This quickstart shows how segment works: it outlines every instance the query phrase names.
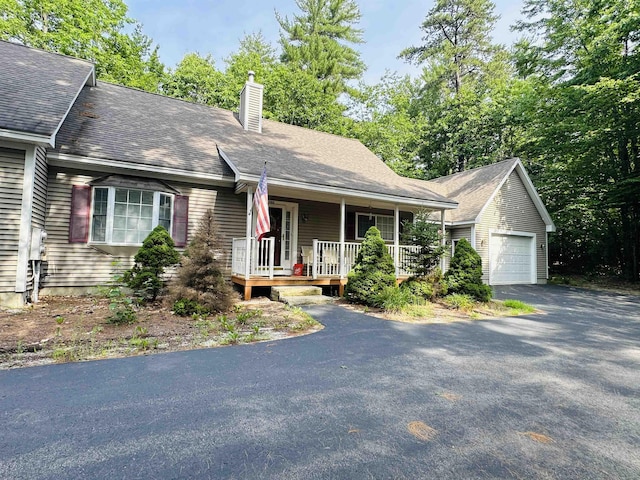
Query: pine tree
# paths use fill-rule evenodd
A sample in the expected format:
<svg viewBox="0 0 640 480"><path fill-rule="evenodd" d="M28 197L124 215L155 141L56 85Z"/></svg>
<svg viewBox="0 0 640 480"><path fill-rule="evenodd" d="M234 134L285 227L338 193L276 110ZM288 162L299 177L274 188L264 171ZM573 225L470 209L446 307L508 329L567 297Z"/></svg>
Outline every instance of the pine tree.
<svg viewBox="0 0 640 480"><path fill-rule="evenodd" d="M348 281L345 287L345 297L351 302L378 307L379 296L386 287L396 287L395 266L379 230L375 227L370 227L366 234L356 259L355 266L348 275Z"/></svg>
<svg viewBox="0 0 640 480"><path fill-rule="evenodd" d="M360 58L360 54L348 45L363 43L362 30L355 28L361 17L359 9L354 0L295 0L301 12L290 20L286 17L281 17L276 11L276 17L282 30L280 42L283 50L282 59L284 63L296 65L323 82L325 91L338 95L346 90L346 80L359 78L365 69L365 65Z"/></svg>
<svg viewBox="0 0 640 480"><path fill-rule="evenodd" d="M466 239L462 238L457 242L454 254L451 260L449 269L445 274L445 281L447 282L449 293L457 293L470 295L480 301L486 302L491 299L492 293L491 287L482 282L482 261L480 256Z"/></svg>
<svg viewBox="0 0 640 480"><path fill-rule="evenodd" d="M233 290L225 277L222 259L224 255L214 217L213 211L209 208L203 216L193 238L184 254L182 262L178 269L176 282L171 288L171 297L174 302L181 302L181 311L187 314L194 313L205 313L226 311L234 304L235 298Z"/></svg>

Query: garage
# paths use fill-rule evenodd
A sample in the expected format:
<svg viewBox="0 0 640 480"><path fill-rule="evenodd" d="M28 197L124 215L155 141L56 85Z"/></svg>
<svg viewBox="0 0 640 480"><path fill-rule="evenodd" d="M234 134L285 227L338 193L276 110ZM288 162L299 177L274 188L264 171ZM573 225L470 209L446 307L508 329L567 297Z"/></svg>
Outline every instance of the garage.
<svg viewBox="0 0 640 480"><path fill-rule="evenodd" d="M535 261L534 236L518 235L511 234L493 233L490 237L490 284L494 285L515 284L531 284L536 283L535 271L536 271Z"/></svg>

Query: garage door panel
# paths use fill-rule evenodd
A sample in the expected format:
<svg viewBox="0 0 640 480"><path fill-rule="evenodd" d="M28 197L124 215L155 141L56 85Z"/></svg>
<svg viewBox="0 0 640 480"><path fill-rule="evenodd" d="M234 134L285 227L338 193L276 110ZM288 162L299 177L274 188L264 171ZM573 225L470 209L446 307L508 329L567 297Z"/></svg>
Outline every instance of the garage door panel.
<svg viewBox="0 0 640 480"><path fill-rule="evenodd" d="M502 234L494 234L491 236L490 251L490 283L496 285L501 284L532 283L532 274L534 270L532 251L533 237Z"/></svg>

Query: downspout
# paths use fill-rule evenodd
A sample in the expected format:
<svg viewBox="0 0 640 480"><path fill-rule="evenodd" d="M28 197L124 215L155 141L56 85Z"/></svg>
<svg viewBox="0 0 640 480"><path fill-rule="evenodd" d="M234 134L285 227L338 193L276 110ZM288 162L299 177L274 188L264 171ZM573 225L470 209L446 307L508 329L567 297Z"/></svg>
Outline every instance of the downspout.
<svg viewBox="0 0 640 480"><path fill-rule="evenodd" d="M339 267L340 271L340 277L342 280L345 276L345 234L346 212L346 205L344 197L341 198L340 211L340 252L339 259L340 263Z"/></svg>
<svg viewBox="0 0 640 480"><path fill-rule="evenodd" d="M246 241L245 264L245 278L247 281L250 277L251 257L252 250L251 233L252 219L253 197L253 190L250 186L247 191L247 209L246 232Z"/></svg>

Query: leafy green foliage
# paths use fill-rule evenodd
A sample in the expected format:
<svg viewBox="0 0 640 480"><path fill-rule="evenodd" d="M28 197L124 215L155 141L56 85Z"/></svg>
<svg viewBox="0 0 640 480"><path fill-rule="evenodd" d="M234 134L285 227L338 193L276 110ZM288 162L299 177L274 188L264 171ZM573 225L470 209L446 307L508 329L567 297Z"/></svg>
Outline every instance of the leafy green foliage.
<svg viewBox="0 0 640 480"><path fill-rule="evenodd" d="M384 309L385 311L397 313L403 311L408 305L417 303L417 298L415 297L410 289L402 288L395 285L393 286L386 286L378 296L376 303Z"/></svg>
<svg viewBox="0 0 640 480"><path fill-rule="evenodd" d="M225 276L222 260L224 253L215 222L213 211L209 208L203 216L191 242L186 250L176 275L176 280L170 290L170 295L174 302L174 310L177 302L191 313L214 312L221 312L230 309L236 299L231 286Z"/></svg>
<svg viewBox="0 0 640 480"><path fill-rule="evenodd" d="M346 299L352 302L372 306L379 306L380 295L386 287L396 287L395 266L377 227L370 227L366 234L356 259L354 267L349 273L344 295Z"/></svg>
<svg viewBox="0 0 640 480"><path fill-rule="evenodd" d="M180 254L176 249L172 238L163 226L159 225L146 237L134 258L135 264L131 269L125 272L123 277L125 282L142 301L154 301L159 294L164 284L162 276L166 267L176 265L180 260Z"/></svg>
<svg viewBox="0 0 640 480"><path fill-rule="evenodd" d="M444 303L451 308L452 308L466 312L471 312L474 308L476 304L475 299L472 295L466 294L454 293L449 295L444 298Z"/></svg>
<svg viewBox="0 0 640 480"><path fill-rule="evenodd" d="M445 273L444 278L448 286L450 292L470 295L479 301L486 302L490 300L492 295L492 291L490 286L483 284L482 279L482 261L479 255L467 240L463 238L457 242L454 254L451 260L449 270Z"/></svg>
<svg viewBox="0 0 640 480"><path fill-rule="evenodd" d="M19 42L25 45L85 59L95 63L98 78L151 91L158 91L164 75L164 67L158 59L157 48L151 49L152 41L142 33L142 26L126 16L128 8L123 0L0 0L0 39Z"/></svg>
<svg viewBox="0 0 640 480"><path fill-rule="evenodd" d="M403 282L400 286L400 288L408 290L417 298L432 301L447 294L448 290L447 284L444 280L442 272L439 267L435 267L429 274L419 278L413 277Z"/></svg>

